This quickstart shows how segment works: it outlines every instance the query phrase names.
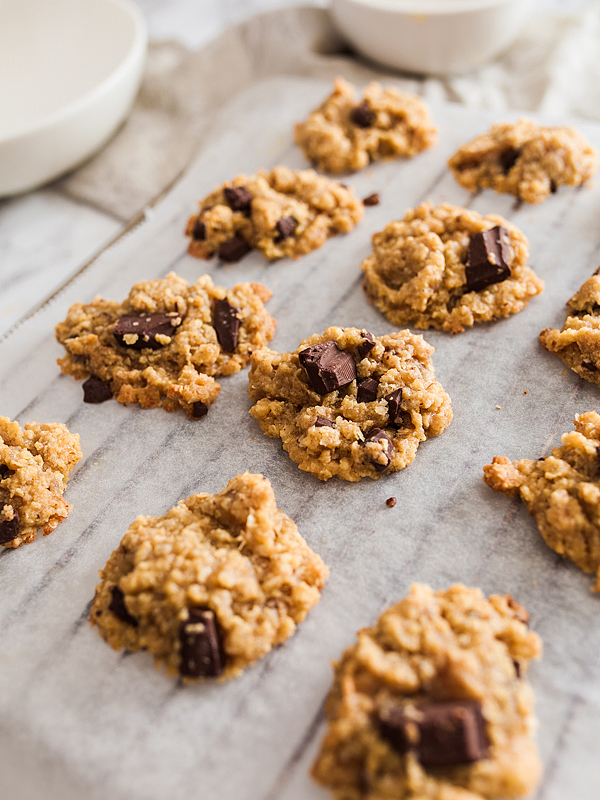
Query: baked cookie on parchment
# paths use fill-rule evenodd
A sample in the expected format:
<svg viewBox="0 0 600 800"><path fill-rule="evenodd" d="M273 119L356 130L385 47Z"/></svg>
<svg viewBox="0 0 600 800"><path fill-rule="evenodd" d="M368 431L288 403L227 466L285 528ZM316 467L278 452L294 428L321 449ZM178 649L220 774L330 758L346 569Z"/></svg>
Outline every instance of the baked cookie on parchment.
<svg viewBox="0 0 600 800"><path fill-rule="evenodd" d="M481 216L476 212L448 204L434 206L430 203L423 203L416 208L408 210L402 220L392 222L372 237L373 253L362 262L364 277L363 287L368 297L393 325L399 326L408 324L421 329L434 328L458 334L476 323L494 321L521 311L533 297L542 291L544 284L527 265L529 250L527 239L519 229L498 215Z"/></svg>
<svg viewBox="0 0 600 800"><path fill-rule="evenodd" d="M103 570L90 613L90 621L114 649L147 650L168 674L179 675L187 682L205 678L232 677L290 637L318 601L329 572L320 557L309 548L292 520L277 508L271 485L265 477L246 473L234 477L219 494L198 493L181 502L162 517L140 516L129 528Z"/></svg>
<svg viewBox="0 0 600 800"><path fill-rule="evenodd" d="M271 291L260 283L243 283L228 289L214 285L210 277L205 274L192 286L173 272L164 279L142 282L133 286L127 299L122 304L97 297L89 304L77 303L70 308L66 320L56 326L56 337L68 354L58 361L62 372L78 379L88 378L83 385L85 402L100 403L114 396L121 404L138 403L145 408L162 406L166 411L182 410L194 420L205 416L221 389L213 376L234 374L245 366L252 351L267 344L272 338L276 323L263 306L271 296Z"/></svg>
<svg viewBox="0 0 600 800"><path fill-rule="evenodd" d="M538 203L544 201L561 186L579 186L585 183L598 169L598 155L579 131L566 127L545 127L524 118L515 123L504 123L493 125L489 131L463 146L450 158L448 164L459 184L471 192L481 189L492 189L499 193L509 193L528 203Z"/></svg>
<svg viewBox="0 0 600 800"><path fill-rule="evenodd" d="M568 366L581 377L600 386L600 276L597 270L580 288L567 304L569 309L567 318L561 330L553 329L545 329L540 334L540 341L546 350L556 354Z"/></svg>
<svg viewBox="0 0 600 800"><path fill-rule="evenodd" d="M223 261L231 263L238 261L254 248L261 250L269 260L286 256L296 258L321 247L329 236L350 232L363 217L364 207L351 188L319 175L313 169L295 170L280 165L270 171L262 170L253 176L241 175L219 187L200 202L200 210L187 221L186 234L190 239L188 252L195 257L209 259L215 254Z"/></svg>
<svg viewBox="0 0 600 800"><path fill-rule="evenodd" d="M339 800L476 800L520 797L532 791L539 780L541 765L532 736L534 695L525 677L530 659L541 656L540 637L527 629L528 613L508 595L493 595L486 599L481 590L458 585L441 592L417 583L403 600L382 613L375 626L358 631L358 642L346 650L336 667L334 681L326 706L328 728L312 772L314 778L330 789Z"/></svg>
<svg viewBox="0 0 600 800"><path fill-rule="evenodd" d="M32 542L41 528L45 536L52 532L60 522L68 516L71 507L63 497L69 475L82 456L78 434L71 433L63 423L27 423L23 428L15 421L0 416L0 545L10 548L15 548L24 543Z"/></svg>
<svg viewBox="0 0 600 800"><path fill-rule="evenodd" d="M336 77L333 92L306 120L295 125L295 142L300 146L308 160L319 170L334 174L357 171L364 168L372 161L401 157L412 157L435 144L437 132L431 121L426 105L418 96L401 93L392 88L385 88L376 82L369 83L361 97L357 99L355 86L341 77Z"/></svg>
<svg viewBox="0 0 600 800"><path fill-rule="evenodd" d="M436 379L431 357L434 349L420 337L405 330L377 338L367 331L351 328L330 327L321 335L316 334L303 340L295 352L280 353L264 348L252 354L249 378L249 395L256 402L249 411L268 436L281 439L284 450L299 467L323 480L336 476L349 481L357 481L364 477L376 478L403 469L411 463L421 442L438 435L449 425L452 415L450 398Z"/></svg>
<svg viewBox="0 0 600 800"><path fill-rule="evenodd" d="M575 430L561 435L562 445L553 449L550 456L536 460L524 459L512 462L508 458L495 456L491 464L484 467L484 482L494 490L510 497L519 496L534 519L542 536L549 547L562 556L568 558L584 571L596 575L595 592L600 590L600 416L595 412L586 412L575 417Z"/></svg>

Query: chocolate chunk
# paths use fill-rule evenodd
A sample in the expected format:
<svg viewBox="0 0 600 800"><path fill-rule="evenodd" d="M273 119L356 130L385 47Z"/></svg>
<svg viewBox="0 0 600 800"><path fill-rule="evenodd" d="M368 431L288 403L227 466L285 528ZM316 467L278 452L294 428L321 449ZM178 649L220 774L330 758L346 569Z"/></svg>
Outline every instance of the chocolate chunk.
<svg viewBox="0 0 600 800"><path fill-rule="evenodd" d="M102 403L112 398L113 394L110 386L99 378L92 375L82 384L84 395L84 402L86 403L97 404Z"/></svg>
<svg viewBox="0 0 600 800"><path fill-rule="evenodd" d="M299 354L299 360L306 372L312 388L319 394L326 394L331 391L343 388L356 379L356 366L351 355L339 349L336 343L332 340L327 340L304 349Z"/></svg>
<svg viewBox="0 0 600 800"><path fill-rule="evenodd" d="M377 206L380 202L380 195L376 192L371 194L364 198L362 202L364 206Z"/></svg>
<svg viewBox="0 0 600 800"><path fill-rule="evenodd" d="M182 623L179 634L181 658L179 671L181 675L194 678L203 677L216 677L222 674L225 664L225 660L215 613L207 608L193 607L188 609L188 620Z"/></svg>
<svg viewBox="0 0 600 800"><path fill-rule="evenodd" d="M421 764L426 767L449 766L474 762L483 758L487 755L488 741L480 703L476 701L455 701L417 706L412 714L407 715L402 708L392 709L380 713L380 731L384 739L401 754L413 749Z"/></svg>
<svg viewBox="0 0 600 800"><path fill-rule="evenodd" d="M550 192L553 194L557 192L558 188L557 184L553 181L555 180L551 180L550 185Z"/></svg>
<svg viewBox="0 0 600 800"><path fill-rule="evenodd" d="M385 448L381 452L382 461L373 461L373 465L378 472L383 472L389 465L391 461L391 455L393 448L392 441L382 429L375 427L365 434L365 444L371 442L375 443L382 442Z"/></svg>
<svg viewBox="0 0 600 800"><path fill-rule="evenodd" d="M350 118L353 123L359 127L366 128L372 126L375 121L375 114L366 101L363 101L362 103L354 107L350 113Z"/></svg>
<svg viewBox="0 0 600 800"><path fill-rule="evenodd" d="M600 275L600 267L599 267L594 271L593 275Z"/></svg>
<svg viewBox="0 0 600 800"><path fill-rule="evenodd" d="M233 211L248 212L251 206L252 196L246 187L242 186L240 187L226 187L223 191L226 202Z"/></svg>
<svg viewBox="0 0 600 800"><path fill-rule="evenodd" d="M404 425L406 419L406 415L401 406L402 400L402 387L385 396L384 398L388 405L389 421L390 425Z"/></svg>
<svg viewBox="0 0 600 800"><path fill-rule="evenodd" d="M213 315L213 325L215 329L218 341L225 352L234 352L237 346L239 329L241 321L238 315L238 309L233 306L225 299L220 299L216 303Z"/></svg>
<svg viewBox="0 0 600 800"><path fill-rule="evenodd" d="M19 518L18 509L11 505L5 504L2 510L3 513L12 513L12 519L3 518L5 517L0 513L0 544L5 544L14 540L19 535Z"/></svg>
<svg viewBox="0 0 600 800"><path fill-rule="evenodd" d="M357 350L360 360L364 359L371 351L374 347L376 343L374 338L371 333L364 330L360 332L364 341L358 346Z"/></svg>
<svg viewBox="0 0 600 800"><path fill-rule="evenodd" d="M468 249L468 257L465 271L466 277L466 292L479 291L492 284L503 281L511 276L511 270L508 264L510 257L509 245L510 237L509 231L500 225L493 228L473 235L470 239Z"/></svg>
<svg viewBox="0 0 600 800"><path fill-rule="evenodd" d="M396 506L397 501L396 497L391 497L386 500L386 505L390 508L392 508Z"/></svg>
<svg viewBox="0 0 600 800"><path fill-rule="evenodd" d="M589 371L593 372L597 372L597 368L592 362L586 361L582 361L582 367L583 367Z"/></svg>
<svg viewBox="0 0 600 800"><path fill-rule="evenodd" d="M295 231L298 225L297 220L292 216L286 216L277 221L276 226L275 226L279 234L274 238L274 242L278 243L290 237Z"/></svg>
<svg viewBox="0 0 600 800"><path fill-rule="evenodd" d="M118 618L122 621L135 627L138 627L138 622L135 617L131 615L126 606L124 592L116 585L112 587L111 592L112 596L109 605L109 610Z"/></svg>
<svg viewBox="0 0 600 800"><path fill-rule="evenodd" d="M192 238L197 241L201 241L206 239L206 227L204 223L198 218L195 223L192 232Z"/></svg>
<svg viewBox="0 0 600 800"><path fill-rule="evenodd" d="M499 157L499 161L504 174L507 174L509 172L522 152L518 149L510 147L503 151Z"/></svg>
<svg viewBox="0 0 600 800"><path fill-rule="evenodd" d="M373 401L377 399L377 396L379 381L373 378L366 378L357 383L357 401L360 403Z"/></svg>
<svg viewBox="0 0 600 800"><path fill-rule="evenodd" d="M333 428L335 427L334 423L327 418L322 416L317 416L316 420L313 427L328 427Z"/></svg>
<svg viewBox="0 0 600 800"><path fill-rule="evenodd" d="M192 419L199 419L207 415L208 411L208 406L201 401L197 401L192 404Z"/></svg>
<svg viewBox="0 0 600 800"><path fill-rule="evenodd" d="M221 260L227 263L234 263L238 261L248 253L253 248L241 237L236 235L221 244L218 250L218 255Z"/></svg>
<svg viewBox="0 0 600 800"><path fill-rule="evenodd" d="M181 316L174 311L167 314L159 313L140 315L123 315L117 322L113 331L113 335L121 345L137 350L148 348L155 350L164 346L168 343L157 340L158 336L172 336L176 327L181 324Z"/></svg>
<svg viewBox="0 0 600 800"><path fill-rule="evenodd" d="M516 677L519 678L521 677L521 667L519 662L513 659L513 664L515 669Z"/></svg>
<svg viewBox="0 0 600 800"><path fill-rule="evenodd" d="M5 464L0 464L0 480L1 480L7 477L14 472Z"/></svg>
<svg viewBox="0 0 600 800"><path fill-rule="evenodd" d="M530 617L528 612L525 607L513 599L512 595L506 595L507 603L511 611L515 617L520 621L525 624L529 624Z"/></svg>

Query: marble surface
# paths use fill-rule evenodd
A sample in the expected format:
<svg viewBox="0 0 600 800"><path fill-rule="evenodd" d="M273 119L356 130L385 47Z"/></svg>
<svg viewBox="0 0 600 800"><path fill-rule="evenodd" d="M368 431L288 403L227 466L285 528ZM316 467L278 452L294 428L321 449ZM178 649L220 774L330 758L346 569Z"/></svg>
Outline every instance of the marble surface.
<svg viewBox="0 0 600 800"><path fill-rule="evenodd" d="M235 265L198 261L188 256L181 228L197 197L232 172L284 162L298 168L304 161L287 134L300 109L313 106L329 84L290 76L254 85L224 109L200 159L146 221L107 252L0 345L0 408L13 417L63 420L80 435L85 458L77 467L66 491L74 511L51 536L0 555L2 674L0 685L0 796L18 800L164 800L171 797L230 800L325 800L329 796L309 779L308 770L323 732L322 706L331 678L330 664L353 639L356 629L371 623L416 580L442 587L458 580L490 592L511 592L531 612L531 625L545 640L544 660L532 666L545 777L535 800L598 800L597 744L600 733L600 626L590 578L546 548L524 506L492 492L481 482L482 466L498 453L515 458L547 454L578 413L595 406L598 387L583 381L538 345L538 330L564 321L564 301L598 265L600 185L577 191L562 189L540 207L517 206L512 197L483 192L473 198L455 182L445 165L448 157L471 130L487 127L495 113L439 103L431 109L440 128L440 144L414 159L377 165L347 179L360 197L379 190L382 200L350 235L337 237L304 258L269 263L256 251ZM275 291L268 308L278 320L274 348L293 349L301 338L330 324L353 325L381 334L393 328L364 298L358 265L370 250L370 237L394 215L426 198L502 214L524 230L531 243L531 265L546 282L546 290L517 316L452 336L430 330L436 374L452 398L454 419L442 436L423 444L410 468L377 481L323 483L297 469L275 440L264 437L248 413L246 372L222 379L222 393L207 417L194 423L182 414L120 406L112 401L96 407L82 403L81 383L58 372L59 345L47 334L72 303L99 294L122 297L133 281L176 271L190 280L205 270L226 287L242 280L259 280ZM146 653L116 654L86 622L98 572L136 514L159 514L194 491L216 491L243 469L264 473L272 482L279 506L297 522L301 532L332 570L321 600L291 640L229 683L185 687L157 672ZM600 148L600 125L581 124L593 144ZM399 499L393 510L384 503L391 494Z"/></svg>

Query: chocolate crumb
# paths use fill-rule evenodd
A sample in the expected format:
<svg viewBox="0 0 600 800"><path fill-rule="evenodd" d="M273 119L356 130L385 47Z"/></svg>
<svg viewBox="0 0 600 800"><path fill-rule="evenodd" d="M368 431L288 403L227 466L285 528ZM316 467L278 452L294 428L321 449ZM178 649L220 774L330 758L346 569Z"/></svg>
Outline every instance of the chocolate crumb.
<svg viewBox="0 0 600 800"><path fill-rule="evenodd" d="M84 402L86 403L97 404L102 403L112 398L113 394L109 385L96 376L91 375L82 385L84 396Z"/></svg>
<svg viewBox="0 0 600 800"><path fill-rule="evenodd" d="M386 500L386 505L390 508L396 507L395 506L397 502L397 501L396 497L391 497Z"/></svg>
<svg viewBox="0 0 600 800"><path fill-rule="evenodd" d="M363 205L368 207L372 206L376 206L380 204L380 198L379 193L376 192L369 195L363 199Z"/></svg>

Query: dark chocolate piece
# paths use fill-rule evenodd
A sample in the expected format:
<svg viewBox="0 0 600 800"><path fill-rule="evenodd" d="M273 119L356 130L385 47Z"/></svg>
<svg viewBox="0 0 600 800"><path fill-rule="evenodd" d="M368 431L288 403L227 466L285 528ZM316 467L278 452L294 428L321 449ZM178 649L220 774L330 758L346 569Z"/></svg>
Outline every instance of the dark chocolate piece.
<svg viewBox="0 0 600 800"><path fill-rule="evenodd" d="M510 147L503 151L499 157L499 161L504 174L507 174L509 172L522 152L518 149Z"/></svg>
<svg viewBox="0 0 600 800"><path fill-rule="evenodd" d="M109 610L118 618L122 621L135 627L138 627L138 620L128 611L125 601L125 596L122 590L116 585L112 587L111 592L112 596L109 605Z"/></svg>
<svg viewBox="0 0 600 800"><path fill-rule="evenodd" d="M241 322L239 315L238 309L233 306L225 299L220 299L216 303L213 315L213 325L215 329L218 341L225 352L234 352L237 346L239 329Z"/></svg>
<svg viewBox="0 0 600 800"><path fill-rule="evenodd" d="M582 367L583 367L589 371L593 372L597 372L597 368L592 362L586 361L582 361Z"/></svg>
<svg viewBox="0 0 600 800"><path fill-rule="evenodd" d="M465 270L466 280L466 292L479 291L492 284L503 281L511 276L511 270L508 263L510 259L510 235L507 229L501 226L497 226L493 228L473 235L470 239L468 249L468 257Z"/></svg>
<svg viewBox="0 0 600 800"><path fill-rule="evenodd" d="M192 419L199 419L207 415L209 409L207 405L201 401L197 401L192 404Z"/></svg>
<svg viewBox="0 0 600 800"><path fill-rule="evenodd" d="M364 359L371 351L374 347L376 343L374 338L372 334L367 331L361 331L361 335L364 341L358 346L357 350L360 360Z"/></svg>
<svg viewBox="0 0 600 800"><path fill-rule="evenodd" d="M233 211L248 212L251 206L252 196L246 187L242 186L240 187L226 187L223 191L226 202Z"/></svg>
<svg viewBox="0 0 600 800"><path fill-rule="evenodd" d="M112 398L113 394L109 385L96 376L91 375L82 385L84 396L84 402L86 403L97 404L102 403Z"/></svg>
<svg viewBox="0 0 600 800"><path fill-rule="evenodd" d="M598 267L593 273L593 275L600 275L600 267Z"/></svg>
<svg viewBox="0 0 600 800"><path fill-rule="evenodd" d="M275 227L279 234L274 239L275 243L278 243L290 237L295 231L298 225L298 221L292 216L287 216L278 220Z"/></svg>
<svg viewBox="0 0 600 800"><path fill-rule="evenodd" d="M363 205L368 207L373 206L377 206L380 202L380 195L376 192L369 195L363 199Z"/></svg>
<svg viewBox="0 0 600 800"><path fill-rule="evenodd" d="M557 193L558 187L554 180L551 180L550 185L550 192L553 194Z"/></svg>
<svg viewBox="0 0 600 800"><path fill-rule="evenodd" d="M0 480L1 480L12 474L13 471L5 464L0 464Z"/></svg>
<svg viewBox="0 0 600 800"><path fill-rule="evenodd" d="M182 623L179 634L181 659L179 671L182 676L195 678L202 677L217 677L222 674L225 664L225 660L215 613L209 608L193 607L188 609L188 620Z"/></svg>
<svg viewBox="0 0 600 800"><path fill-rule="evenodd" d="M333 428L335 427L334 423L327 418L322 416L317 416L316 420L313 427L328 427Z"/></svg>
<svg viewBox="0 0 600 800"><path fill-rule="evenodd" d="M221 244L218 249L218 255L221 260L227 263L235 263L245 256L253 248L241 237L236 235Z"/></svg>
<svg viewBox="0 0 600 800"><path fill-rule="evenodd" d="M201 241L206 239L206 227L204 223L198 218L195 223L192 232L192 238L197 241Z"/></svg>
<svg viewBox="0 0 600 800"><path fill-rule="evenodd" d="M427 767L450 766L478 761L486 756L488 745L484 721L479 701L452 701L416 706L413 714L407 715L402 708L392 709L380 713L380 730L384 739L401 754L413 749L421 764Z"/></svg>
<svg viewBox="0 0 600 800"><path fill-rule="evenodd" d="M398 425L403 425L405 421L405 413L401 407L402 399L402 388L395 390L384 397L388 405L389 423L393 425L400 424Z"/></svg>
<svg viewBox="0 0 600 800"><path fill-rule="evenodd" d="M363 101L362 103L354 107L350 113L350 118L353 123L359 127L366 128L372 126L375 121L375 114L366 101Z"/></svg>
<svg viewBox="0 0 600 800"><path fill-rule="evenodd" d="M516 676L517 678L521 678L521 668L520 663L516 660L513 659L513 663L515 670Z"/></svg>
<svg viewBox="0 0 600 800"><path fill-rule="evenodd" d="M19 535L19 518L18 509L5 503L2 509L12 509L13 515L12 520L0 518L0 544L5 544L14 540Z"/></svg>
<svg viewBox="0 0 600 800"><path fill-rule="evenodd" d="M357 387L357 401L360 403L365 402L370 402L376 400L378 391L379 381L373 378L366 378L358 382Z"/></svg>
<svg viewBox="0 0 600 800"><path fill-rule="evenodd" d="M155 338L160 335L172 337L175 329L181 324L181 316L174 312L166 314L160 313L141 315L123 315L117 322L113 331L114 336L121 345L137 350L141 350L147 348L156 350L166 346Z"/></svg>
<svg viewBox="0 0 600 800"><path fill-rule="evenodd" d="M346 386L356 379L356 366L351 355L339 349L336 343L332 340L327 340L304 349L299 354L299 360L306 372L310 383L315 392L323 395Z"/></svg>
<svg viewBox="0 0 600 800"><path fill-rule="evenodd" d="M511 611L516 618L523 623L527 625L531 617L525 607L513 599L512 595L506 595L507 603Z"/></svg>
<svg viewBox="0 0 600 800"><path fill-rule="evenodd" d="M389 465L391 461L391 455L393 448L392 441L382 429L374 427L365 434L365 444L372 442L383 442L384 446L383 454L385 458L385 463L377 462L373 462L373 465L378 472L383 472Z"/></svg>
<svg viewBox="0 0 600 800"><path fill-rule="evenodd" d="M396 506L397 501L396 497L391 497L386 500L386 505L390 508L392 508Z"/></svg>

